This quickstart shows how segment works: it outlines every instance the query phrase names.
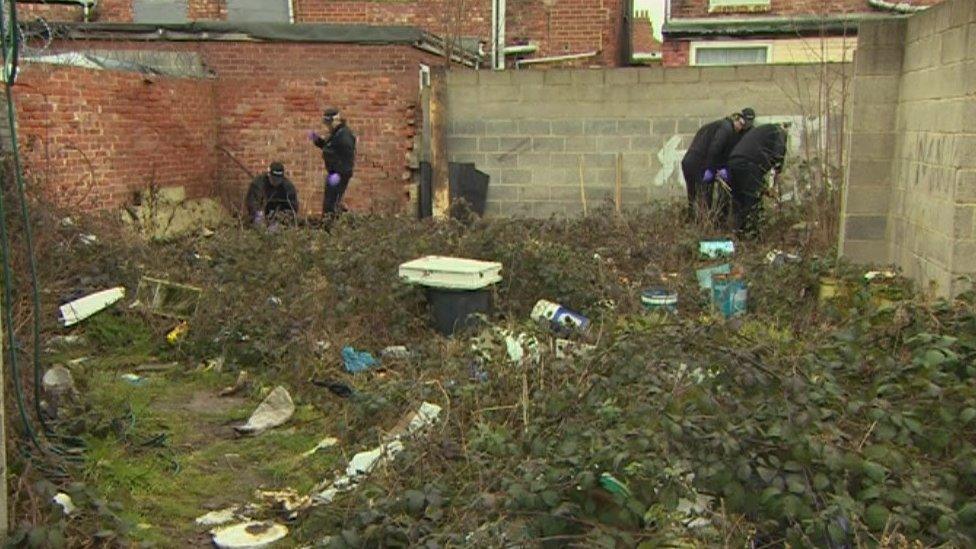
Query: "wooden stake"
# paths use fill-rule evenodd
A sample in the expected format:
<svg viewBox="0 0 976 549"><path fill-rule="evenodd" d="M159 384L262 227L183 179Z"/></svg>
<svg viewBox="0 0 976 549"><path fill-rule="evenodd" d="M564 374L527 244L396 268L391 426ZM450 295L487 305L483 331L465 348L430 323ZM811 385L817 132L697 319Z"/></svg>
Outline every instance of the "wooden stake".
<svg viewBox="0 0 976 549"><path fill-rule="evenodd" d="M615 199L615 205L616 213L618 217L622 215L622 153L618 153L616 161Z"/></svg>
<svg viewBox="0 0 976 549"><path fill-rule="evenodd" d="M580 194L583 213L584 219L588 214L588 210L585 191L584 168L584 162L583 157L584 156L580 155L579 160L579 178Z"/></svg>

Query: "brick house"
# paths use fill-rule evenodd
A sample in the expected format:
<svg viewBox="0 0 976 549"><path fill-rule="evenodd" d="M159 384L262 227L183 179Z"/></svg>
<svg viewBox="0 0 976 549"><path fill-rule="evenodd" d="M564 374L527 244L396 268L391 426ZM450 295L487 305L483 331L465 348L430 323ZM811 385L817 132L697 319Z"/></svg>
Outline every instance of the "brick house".
<svg viewBox="0 0 976 549"><path fill-rule="evenodd" d="M664 28L663 62L666 66L743 64L828 62L851 61L855 46L858 22L866 20L904 16L924 9L942 0L669 0Z"/></svg>

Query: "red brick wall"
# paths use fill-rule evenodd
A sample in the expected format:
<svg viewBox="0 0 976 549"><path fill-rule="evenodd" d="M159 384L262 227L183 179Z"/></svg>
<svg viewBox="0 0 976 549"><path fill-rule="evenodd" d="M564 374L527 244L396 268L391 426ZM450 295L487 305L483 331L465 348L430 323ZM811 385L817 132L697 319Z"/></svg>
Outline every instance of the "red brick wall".
<svg viewBox="0 0 976 549"><path fill-rule="evenodd" d="M662 64L665 66L674 67L685 66L689 65L690 59L690 42L686 41L673 41L665 40L662 46Z"/></svg>
<svg viewBox="0 0 976 549"><path fill-rule="evenodd" d="M299 190L303 212L311 214L321 213L323 166L320 152L307 139L308 130L326 131L320 122L322 110L330 104L341 108L358 139L357 171L348 193L349 206L362 210L388 210L405 203L404 187L409 177L407 158L418 123L419 62L432 63L438 60L410 46L366 46L323 44L270 44L218 42L172 43L78 41L54 46L52 52L67 47L78 49L158 49L199 52L206 65L215 71L217 80L207 81L214 112L209 118L213 131L204 149L212 152L215 172L203 186L211 190L218 184L222 194L243 195L250 180L243 170L215 145L223 147L256 174L266 169L270 161L284 161L288 174ZM99 120L98 104L83 100L77 87L58 88L60 80L45 80L31 84L32 94L47 93L56 112L74 113L88 121ZM79 139L86 129L79 125L65 125L63 116L49 122L49 132L71 140ZM179 162L166 166L165 184L182 184L177 181L198 180L196 173ZM183 120L180 102L166 107L151 103L156 117ZM138 96L131 96L130 102L121 104L126 112L139 113ZM104 136L128 135L116 124L101 129ZM38 132L35 122L22 126L21 137ZM112 162L105 168L108 179L113 179L120 166ZM142 80L127 73L102 72L95 76L125 74L128 79ZM132 187L144 186L146 181L126 179ZM99 153L105 157L117 155L110 150ZM128 151L117 156L128 158Z"/></svg>
<svg viewBox="0 0 976 549"><path fill-rule="evenodd" d="M869 5L868 0L771 0L770 10L765 14L782 15L817 14L855 12L871 12L876 11ZM724 14L708 14L709 0L671 0L671 14L673 18L688 17L720 17ZM932 5L938 3L942 0L899 0L899 2L905 2L916 5Z"/></svg>
<svg viewBox="0 0 976 549"><path fill-rule="evenodd" d="M115 207L129 202L133 192L154 183L162 186L183 185L191 197L205 196L211 192L217 168L215 150L217 114L213 98L213 82L209 80L162 78L144 79L141 74L73 68L30 63L23 65L15 91L18 119L18 131L26 174L47 198L63 206L87 210Z"/></svg>
<svg viewBox="0 0 976 549"><path fill-rule="evenodd" d="M487 40L490 35L491 17L491 4L489 0L466 0L463 4L463 14L460 18L460 27L458 27L457 0L417 0L405 2L392 2L384 0L296 0L294 5L296 21L305 22L349 23L362 24L387 24L412 25L442 36L452 36L460 30L461 36L477 36Z"/></svg>
<svg viewBox="0 0 976 549"><path fill-rule="evenodd" d="M540 57L601 51L601 55L595 60L589 60L587 64L599 64L616 67L619 53L620 28L622 24L622 2L618 0L559 0L548 7L540 0L524 0L520 2L510 2L507 7L508 13L506 24L507 41L511 44L521 40L538 43L541 49L535 56Z"/></svg>

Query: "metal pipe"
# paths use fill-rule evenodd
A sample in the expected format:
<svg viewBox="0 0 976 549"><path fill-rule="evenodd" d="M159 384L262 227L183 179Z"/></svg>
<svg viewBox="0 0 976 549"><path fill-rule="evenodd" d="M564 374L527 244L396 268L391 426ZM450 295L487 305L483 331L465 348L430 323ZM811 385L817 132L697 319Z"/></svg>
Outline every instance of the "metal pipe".
<svg viewBox="0 0 976 549"><path fill-rule="evenodd" d="M97 6L98 0L20 0L20 4L42 4L65 5L74 5L82 7L84 20L85 22L89 22L91 11Z"/></svg>
<svg viewBox="0 0 976 549"><path fill-rule="evenodd" d="M884 0L868 0L869 5L873 8L907 14L918 13L929 8L931 6L917 6L910 4L907 2L892 2Z"/></svg>
<svg viewBox="0 0 976 549"><path fill-rule="evenodd" d="M294 22L295 24L295 11L294 4L295 0L289 0L288 4L289 16L289 22L293 24Z"/></svg>
<svg viewBox="0 0 976 549"><path fill-rule="evenodd" d="M506 0L492 0L492 68L496 70L505 70L505 30L506 8Z"/></svg>
<svg viewBox="0 0 976 549"><path fill-rule="evenodd" d="M599 51L593 51L589 52L576 54L571 54L558 56L520 60L516 62L516 66L539 64L549 63L553 63L583 59L594 57L598 55Z"/></svg>
<svg viewBox="0 0 976 549"><path fill-rule="evenodd" d="M526 44L522 45L508 46L504 48L504 55L510 55L532 53L538 52L538 46L534 44Z"/></svg>

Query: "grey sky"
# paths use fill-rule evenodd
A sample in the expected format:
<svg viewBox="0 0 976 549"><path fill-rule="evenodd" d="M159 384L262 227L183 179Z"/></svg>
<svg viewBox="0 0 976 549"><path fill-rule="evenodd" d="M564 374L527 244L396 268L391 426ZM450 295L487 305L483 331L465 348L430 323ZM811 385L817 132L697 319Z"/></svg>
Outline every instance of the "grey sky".
<svg viewBox="0 0 976 549"><path fill-rule="evenodd" d="M667 0L635 0L634 3L635 10L648 10L651 12L655 37L659 40L661 40L661 28L664 19L665 1Z"/></svg>

